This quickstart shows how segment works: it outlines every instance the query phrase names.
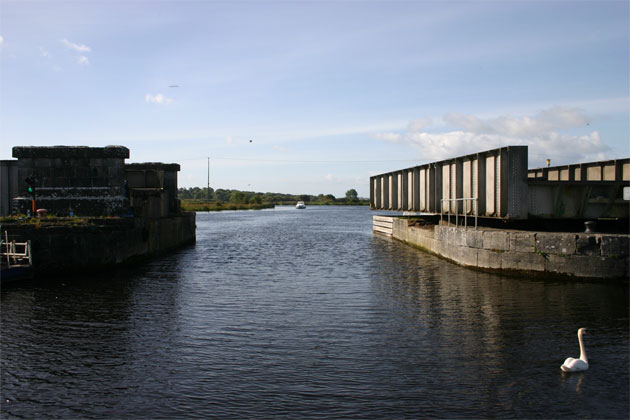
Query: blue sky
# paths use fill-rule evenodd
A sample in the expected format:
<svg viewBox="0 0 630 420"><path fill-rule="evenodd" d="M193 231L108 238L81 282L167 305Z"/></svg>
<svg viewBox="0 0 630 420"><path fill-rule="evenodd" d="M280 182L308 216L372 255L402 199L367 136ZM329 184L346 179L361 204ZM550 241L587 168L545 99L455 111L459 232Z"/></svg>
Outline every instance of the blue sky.
<svg viewBox="0 0 630 420"><path fill-rule="evenodd" d="M529 167L542 166L548 157L556 165L630 156L629 9L628 1L462 1L132 1L14 1L0 0L0 158L9 159L13 145L125 145L132 151L128 162L180 162L179 186L206 186L208 156L210 160L211 187L343 196L350 187L367 197L370 175L508 145L529 145Z"/></svg>

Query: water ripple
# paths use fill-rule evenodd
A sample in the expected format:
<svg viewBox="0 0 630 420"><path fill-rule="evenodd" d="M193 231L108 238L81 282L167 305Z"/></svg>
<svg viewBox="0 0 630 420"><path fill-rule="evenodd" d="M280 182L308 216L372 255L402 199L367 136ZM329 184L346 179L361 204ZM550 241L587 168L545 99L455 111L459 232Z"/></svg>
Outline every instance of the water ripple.
<svg viewBox="0 0 630 420"><path fill-rule="evenodd" d="M626 417L629 409L628 328L628 285L558 282L504 277L467 270L371 233L371 214L367 208L309 208L303 212L287 208L257 212L198 213L197 245L139 267L98 275L50 281L2 291L1 413L3 418L441 418L589 418ZM579 375L563 375L558 367L567 356L578 356L576 329L586 325L597 332L586 340L592 369Z"/></svg>

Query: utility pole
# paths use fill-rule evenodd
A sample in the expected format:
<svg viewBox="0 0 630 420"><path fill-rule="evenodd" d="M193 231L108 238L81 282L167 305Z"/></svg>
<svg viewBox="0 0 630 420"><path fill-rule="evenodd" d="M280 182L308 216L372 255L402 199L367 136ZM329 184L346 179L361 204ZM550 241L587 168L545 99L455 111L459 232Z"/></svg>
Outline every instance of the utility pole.
<svg viewBox="0 0 630 420"><path fill-rule="evenodd" d="M210 157L208 157L207 160L208 164L207 179L207 202L210 202Z"/></svg>

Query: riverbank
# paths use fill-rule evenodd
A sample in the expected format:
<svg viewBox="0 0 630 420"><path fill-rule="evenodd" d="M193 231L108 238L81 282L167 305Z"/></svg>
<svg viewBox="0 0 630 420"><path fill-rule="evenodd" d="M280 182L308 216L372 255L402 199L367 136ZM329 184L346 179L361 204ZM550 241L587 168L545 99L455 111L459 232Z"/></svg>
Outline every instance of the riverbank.
<svg viewBox="0 0 630 420"><path fill-rule="evenodd" d="M204 212L234 210L259 210L273 208L277 205L295 205L296 201L282 201L270 203L236 203L210 202L195 200L181 200L181 208L186 211L195 212ZM306 203L307 207L310 206L368 206L370 201L364 200L356 202L310 202Z"/></svg>
<svg viewBox="0 0 630 420"><path fill-rule="evenodd" d="M215 211L238 210L259 210L271 208L274 208L275 204L269 203L262 204L250 203L246 204L242 203L232 203L210 202L193 202L182 200L181 207L184 211L193 212L206 212Z"/></svg>
<svg viewBox="0 0 630 420"><path fill-rule="evenodd" d="M550 275L571 278L584 278L628 281L629 273L629 259L630 235L622 234L551 232L515 230L480 227L476 228L443 224L412 225L407 218L386 216L373 216L373 232L386 235L410 245L466 267L511 274L540 275Z"/></svg>

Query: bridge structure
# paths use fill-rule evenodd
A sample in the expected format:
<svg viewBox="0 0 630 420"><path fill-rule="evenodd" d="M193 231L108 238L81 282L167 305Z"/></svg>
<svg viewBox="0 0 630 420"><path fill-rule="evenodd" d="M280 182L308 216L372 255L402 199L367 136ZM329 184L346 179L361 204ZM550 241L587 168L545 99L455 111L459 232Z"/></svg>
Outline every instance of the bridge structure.
<svg viewBox="0 0 630 420"><path fill-rule="evenodd" d="M371 176L370 181L370 209L400 211L410 215L430 215L463 216L462 221L469 217L511 220L536 219L592 219L605 218L628 219L630 211L630 158L574 164L544 168L528 169L528 146L508 146Z"/></svg>

